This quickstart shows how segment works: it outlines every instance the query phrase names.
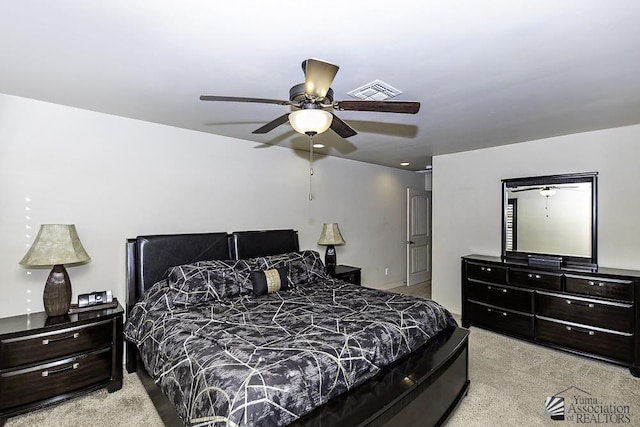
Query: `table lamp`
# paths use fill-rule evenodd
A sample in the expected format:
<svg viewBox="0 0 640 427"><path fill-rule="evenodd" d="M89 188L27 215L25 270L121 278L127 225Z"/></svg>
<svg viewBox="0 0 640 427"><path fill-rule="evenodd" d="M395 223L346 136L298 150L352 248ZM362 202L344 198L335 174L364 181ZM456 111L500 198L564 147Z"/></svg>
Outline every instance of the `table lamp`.
<svg viewBox="0 0 640 427"><path fill-rule="evenodd" d="M20 265L33 267L42 266L53 266L45 284L43 299L45 311L48 316L57 316L67 314L69 310L72 296L70 279L64 265L83 263L87 262L91 259L83 247L78 237L75 225L55 224L43 224L29 250L19 263Z"/></svg>
<svg viewBox="0 0 640 427"><path fill-rule="evenodd" d="M343 245L346 243L341 234L337 223L324 223L322 232L318 244L327 246L325 254L325 264L327 268L332 271L336 269L337 259L334 245Z"/></svg>

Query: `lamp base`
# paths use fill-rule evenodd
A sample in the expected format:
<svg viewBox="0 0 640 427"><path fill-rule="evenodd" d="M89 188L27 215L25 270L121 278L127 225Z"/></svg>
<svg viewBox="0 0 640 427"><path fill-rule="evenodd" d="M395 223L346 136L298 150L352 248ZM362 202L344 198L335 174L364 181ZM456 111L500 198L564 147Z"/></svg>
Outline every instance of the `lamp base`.
<svg viewBox="0 0 640 427"><path fill-rule="evenodd" d="M43 299L45 311L48 316L58 316L68 314L71 301L71 283L67 272L64 266L60 264L53 267L47 279L44 290Z"/></svg>
<svg viewBox="0 0 640 427"><path fill-rule="evenodd" d="M328 270L331 271L335 271L337 260L336 254L335 247L334 245L328 245L326 249L325 256L325 264Z"/></svg>

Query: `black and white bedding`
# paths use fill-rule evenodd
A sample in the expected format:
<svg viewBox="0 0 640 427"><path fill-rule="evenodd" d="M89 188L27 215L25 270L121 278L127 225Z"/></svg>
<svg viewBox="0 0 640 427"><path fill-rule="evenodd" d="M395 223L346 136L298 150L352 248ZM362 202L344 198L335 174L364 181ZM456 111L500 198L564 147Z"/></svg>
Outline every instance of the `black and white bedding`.
<svg viewBox="0 0 640 427"><path fill-rule="evenodd" d="M317 251L303 251L289 254L234 261L205 261L170 268L163 279L146 292L144 299L134 307L125 326L125 337L138 347L145 367L176 408L186 425L245 426L277 426L286 425L336 396L358 385L375 375L380 369L423 345L444 328L457 325L451 314L433 301L371 289L332 279L328 276ZM254 293L255 271L272 271L285 268L288 281L286 289L259 296Z"/></svg>

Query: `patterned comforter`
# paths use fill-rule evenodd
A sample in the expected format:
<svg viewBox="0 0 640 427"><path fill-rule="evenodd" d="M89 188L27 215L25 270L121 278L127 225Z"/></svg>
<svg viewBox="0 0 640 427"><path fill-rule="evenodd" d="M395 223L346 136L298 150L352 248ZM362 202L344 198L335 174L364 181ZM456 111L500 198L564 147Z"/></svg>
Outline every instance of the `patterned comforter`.
<svg viewBox="0 0 640 427"><path fill-rule="evenodd" d="M262 296L244 293L230 297L200 298L196 304L176 304L170 276L152 287L141 302L135 306L125 326L125 337L137 345L146 369L177 409L186 425L239 426L279 426L288 424L329 400L372 377L383 367L421 346L440 331L456 323L450 313L433 301L366 288L328 278L299 284L288 289Z"/></svg>

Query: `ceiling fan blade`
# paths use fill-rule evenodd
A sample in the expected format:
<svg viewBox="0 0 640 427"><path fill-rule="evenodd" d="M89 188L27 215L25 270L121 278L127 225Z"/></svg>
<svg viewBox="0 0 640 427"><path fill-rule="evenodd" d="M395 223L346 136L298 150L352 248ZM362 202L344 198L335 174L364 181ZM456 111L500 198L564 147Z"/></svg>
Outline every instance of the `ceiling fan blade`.
<svg viewBox="0 0 640 427"><path fill-rule="evenodd" d="M283 115L268 123L257 129L252 132L254 134L264 134L287 122L288 120L289 113L287 113Z"/></svg>
<svg viewBox="0 0 640 427"><path fill-rule="evenodd" d="M356 100L347 100L345 101L338 101L334 103L334 108L338 110L366 111L377 112L403 113L410 114L416 114L420 108L420 103L413 101L378 101Z"/></svg>
<svg viewBox="0 0 640 427"><path fill-rule="evenodd" d="M529 187L531 188L515 189L510 189L509 191L513 193L514 192L518 192L531 191L540 190L544 188L545 187Z"/></svg>
<svg viewBox="0 0 640 427"><path fill-rule="evenodd" d="M337 73L339 66L330 63L315 59L308 59L302 62L302 66L305 76L305 90L306 94L313 98L315 97L324 98L327 94L330 88L334 78Z"/></svg>
<svg viewBox="0 0 640 427"><path fill-rule="evenodd" d="M358 133L354 129L345 122L335 115L333 115L333 119L330 128L340 136L343 138L347 138L355 135Z"/></svg>
<svg viewBox="0 0 640 427"><path fill-rule="evenodd" d="M517 189L511 189L508 191L513 192L518 192L538 190L558 190L579 188L579 186L575 185L550 185L548 186L534 186L525 188Z"/></svg>
<svg viewBox="0 0 640 427"><path fill-rule="evenodd" d="M237 97L221 96L212 96L202 95L199 100L206 101L214 101L237 102L262 103L284 105L291 105L291 101L285 100L268 99L260 98Z"/></svg>

